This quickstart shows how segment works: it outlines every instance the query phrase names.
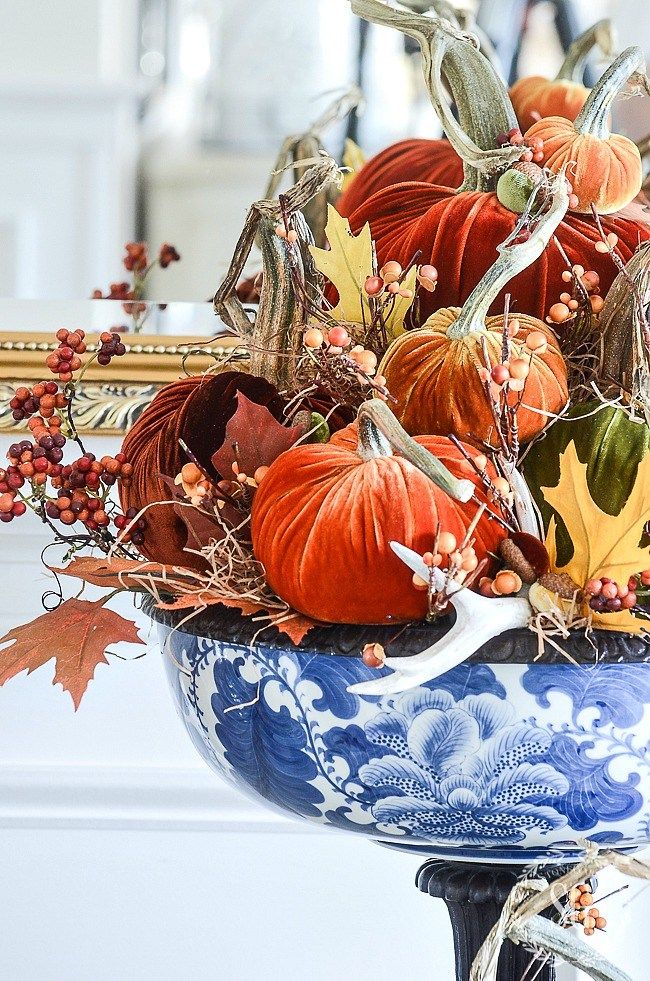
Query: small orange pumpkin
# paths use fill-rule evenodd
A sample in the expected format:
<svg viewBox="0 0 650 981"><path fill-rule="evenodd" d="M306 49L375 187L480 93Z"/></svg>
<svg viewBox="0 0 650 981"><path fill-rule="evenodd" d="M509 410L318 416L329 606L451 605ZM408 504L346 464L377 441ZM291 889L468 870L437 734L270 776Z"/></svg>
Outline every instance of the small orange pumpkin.
<svg viewBox="0 0 650 981"><path fill-rule="evenodd" d="M537 137L543 141L543 164L556 173L569 164L567 174L579 201L573 210L582 214L591 214L592 204L601 214L611 214L631 203L638 194L642 185L642 162L638 147L626 137L611 133L609 119L611 105L619 91L635 72L645 72L645 60L640 47L630 47L623 52L604 74L591 93L575 122L556 116L540 120L527 129L526 138Z"/></svg>
<svg viewBox="0 0 650 981"><path fill-rule="evenodd" d="M358 421L358 446L350 446L347 437L339 437L340 444L304 444L286 451L272 464L255 494L251 528L255 556L263 564L269 584L291 607L315 619L335 623L365 623L404 622L426 616L427 597L413 588L411 574L389 547L395 540L421 553L432 548L438 527L453 534L460 544L477 512L478 502L488 504L472 535L479 561L495 550L505 533L471 466L450 439L423 436L419 441L409 440L385 404L375 399L360 407Z"/></svg>
<svg viewBox="0 0 650 981"><path fill-rule="evenodd" d="M404 333L389 348L379 369L391 394L397 401L392 407L400 422L411 435L425 433L454 434L462 439L489 441L494 434L494 420L478 369L486 366L486 352L491 366L501 363L504 321L503 314L486 318L490 305L511 278L540 257L567 209L568 191L564 176L554 179L553 203L548 212L540 218L528 241L501 249L500 257L479 283L462 308L440 309L419 329ZM510 360L524 358L528 365L524 402L518 410L517 417L520 442L527 442L544 427L547 419L537 411L558 412L568 401L567 370L555 337L543 322L531 316L515 314L520 327L510 342ZM533 331L544 334L539 353L526 349L526 340Z"/></svg>
<svg viewBox="0 0 650 981"><path fill-rule="evenodd" d="M541 76L524 77L514 83L509 92L510 97L522 130L526 130L542 117L559 116L574 121L584 106L590 91L582 82L585 62L592 49L597 46L605 54L612 54L613 44L611 21L606 19L598 22L578 37L570 47L556 79L548 79Z"/></svg>

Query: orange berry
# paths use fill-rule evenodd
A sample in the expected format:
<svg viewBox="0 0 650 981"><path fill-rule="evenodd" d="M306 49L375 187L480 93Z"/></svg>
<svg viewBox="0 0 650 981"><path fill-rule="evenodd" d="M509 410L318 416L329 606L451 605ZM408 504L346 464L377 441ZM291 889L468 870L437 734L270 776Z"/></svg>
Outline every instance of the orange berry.
<svg viewBox="0 0 650 981"><path fill-rule="evenodd" d="M507 495L511 491L510 485L507 479L501 476L494 477L493 484L494 488L499 494L503 495Z"/></svg>
<svg viewBox="0 0 650 981"><path fill-rule="evenodd" d="M610 250L608 244L602 241L598 241L595 245L595 250L599 253L604 254L609 253Z"/></svg>
<svg viewBox="0 0 650 981"><path fill-rule="evenodd" d="M269 469L269 467L264 465L259 467L255 470L254 477L255 482L259 485Z"/></svg>
<svg viewBox="0 0 650 981"><path fill-rule="evenodd" d="M608 245L612 248L616 248L619 240L619 236L612 232L606 236Z"/></svg>
<svg viewBox="0 0 650 981"><path fill-rule="evenodd" d="M510 570L501 570L496 576L492 585L492 590L496 595L507 596L518 592L522 587L522 581L518 574Z"/></svg>
<svg viewBox="0 0 650 981"><path fill-rule="evenodd" d="M563 301L552 305L549 311L549 316L552 322L557 324L565 322L570 317L570 311L568 306Z"/></svg>
<svg viewBox="0 0 650 981"><path fill-rule="evenodd" d="M581 906L585 907L589 907L593 905L593 895L589 892L583 892L581 896L580 901Z"/></svg>
<svg viewBox="0 0 650 981"><path fill-rule="evenodd" d="M568 306L570 311L575 312L579 307L579 302L575 299L570 299L567 304Z"/></svg>
<svg viewBox="0 0 650 981"><path fill-rule="evenodd" d="M572 273L568 270L565 270L562 274L562 280L567 283L572 281L573 277Z"/></svg>
<svg viewBox="0 0 650 981"><path fill-rule="evenodd" d="M510 374L512 378L522 380L527 378L530 370L530 362L526 359L520 358L516 358L510 362Z"/></svg>
<svg viewBox="0 0 650 981"><path fill-rule="evenodd" d="M488 577L482 577L479 583L479 590L480 594L486 597L493 597L494 595L492 589L493 580Z"/></svg>
<svg viewBox="0 0 650 981"><path fill-rule="evenodd" d="M604 301L602 297L598 295L590 296L590 302L593 313L597 314L601 312L604 305Z"/></svg>
<svg viewBox="0 0 650 981"><path fill-rule="evenodd" d="M457 547L457 542L455 536L449 532L442 531L438 538L438 552L444 555L449 554L455 551Z"/></svg>
<svg viewBox="0 0 650 981"><path fill-rule="evenodd" d="M184 465L181 470L181 476L184 482L190 484L197 483L203 476L202 472L192 461Z"/></svg>
<svg viewBox="0 0 650 981"><path fill-rule="evenodd" d="M324 340L323 332L317 328L310 328L304 333L303 342L306 347L310 349L317 349L322 347Z"/></svg>
<svg viewBox="0 0 650 981"><path fill-rule="evenodd" d="M381 269L380 274L385 284L394 284L399 280L402 274L402 267L399 262L393 260L386 263Z"/></svg>
<svg viewBox="0 0 650 981"><path fill-rule="evenodd" d="M428 582L423 579L417 574L414 573L412 577L412 583L415 588L420 591L427 591L429 587Z"/></svg>
<svg viewBox="0 0 650 981"><path fill-rule="evenodd" d="M479 471L483 472L486 469L488 462L487 456L483 454L480 454L474 457L474 462Z"/></svg>
<svg viewBox="0 0 650 981"><path fill-rule="evenodd" d="M596 928L602 930L607 926L607 921L605 917L600 916L596 918L595 924Z"/></svg>
<svg viewBox="0 0 650 981"><path fill-rule="evenodd" d="M548 346L548 342L546 336L542 331L535 330L530 332L526 338L525 346L530 351L540 355L544 353Z"/></svg>

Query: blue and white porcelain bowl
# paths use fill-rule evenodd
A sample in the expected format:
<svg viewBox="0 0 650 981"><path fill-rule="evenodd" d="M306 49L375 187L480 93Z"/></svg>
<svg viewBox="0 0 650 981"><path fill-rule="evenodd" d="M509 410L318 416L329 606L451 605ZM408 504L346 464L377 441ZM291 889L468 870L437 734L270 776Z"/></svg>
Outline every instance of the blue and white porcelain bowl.
<svg viewBox="0 0 650 981"><path fill-rule="evenodd" d="M323 628L311 633L300 648L231 611L211 612L178 629L157 610L165 663L179 714L200 755L222 777L259 801L319 825L336 828L444 858L501 862L566 861L578 856L585 839L628 849L648 845L650 838L650 650L641 640L611 633L595 635L597 650L583 637L570 638L565 647L578 664L552 652L537 660L537 640L528 630L510 631L480 650L472 659L433 681L399 695L376 697L351 694L347 686L378 676L358 656L365 642L380 641L392 653L416 653L445 631L425 625L409 628L395 641L398 628Z"/></svg>

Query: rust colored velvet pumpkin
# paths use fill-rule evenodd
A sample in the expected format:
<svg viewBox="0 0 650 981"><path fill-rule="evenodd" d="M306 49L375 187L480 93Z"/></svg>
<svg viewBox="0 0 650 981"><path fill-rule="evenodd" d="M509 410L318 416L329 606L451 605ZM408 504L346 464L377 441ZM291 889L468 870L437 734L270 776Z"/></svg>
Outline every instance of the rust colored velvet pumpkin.
<svg viewBox="0 0 650 981"><path fill-rule="evenodd" d="M480 368L492 367L502 362L504 314L486 318L493 297L508 285L512 277L539 259L567 210L569 197L566 180L561 176L555 178L551 187L551 206L539 216L527 241L504 246L497 260L476 287L463 308L444 308L432 315L422 328L405 333L391 344L379 368L396 403L391 403L391 408L408 433L415 435L425 433L454 434L460 438L489 442L494 439L494 418L479 373ZM528 367L523 402L517 413L519 441L527 442L544 427L548 418L533 409L557 413L568 401L567 370L555 336L540 319L518 314L519 330L509 341L509 360L523 358ZM539 354L526 350L526 340L531 332L540 332L546 340L545 350L538 343ZM512 403L520 397L513 392Z"/></svg>
<svg viewBox="0 0 650 981"><path fill-rule="evenodd" d="M278 421L283 421L286 402L274 386L262 378L239 371L226 371L213 375L195 376L174 382L160 391L126 436L122 449L134 467L133 478L129 486L121 486L121 500L124 510L133 507L139 510L151 502L171 500L170 492L161 477L174 478L188 459L179 442L182 438L205 470L215 478L219 477L211 462L212 454L223 444L227 424L237 409L237 395L240 391L251 400L266 407ZM200 558L184 552L187 536L186 527L169 504L149 508L146 514L147 526L142 551L150 560L201 569L204 565ZM353 410L343 406L330 414L332 400L317 390L305 404L294 404L293 409L307 408L328 415L328 424L332 430L347 426L354 415Z"/></svg>
<svg viewBox="0 0 650 981"><path fill-rule="evenodd" d="M516 126L516 118L505 88L490 64L467 40L451 35L442 21L399 12L373 0L354 0L354 11L375 23L389 25L417 37L423 49L425 78L433 104L450 142L465 161L465 178L462 191L411 181L384 188L365 201L348 219L355 234L369 221L380 266L392 258L406 267L418 253L418 263L435 265L440 275L435 293L420 292L420 324L437 309L462 305L496 258L498 246L509 237L520 217L502 206L494 193L500 172L512 163L514 148L504 148L500 155L495 149L500 134ZM538 261L513 279L509 286L513 310L543 318L562 290L561 274L567 268L559 252L552 244ZM598 272L604 294L617 274L609 256L600 254L592 247L601 238L593 218L568 215L558 228L557 236L572 263L579 263ZM606 231L618 234L620 257L627 263L639 242L650 238L650 228L639 222L612 217L604 223ZM449 110L441 74L445 73L458 113L457 121ZM491 310L495 314L503 311L504 293L495 296Z"/></svg>
<svg viewBox="0 0 650 981"><path fill-rule="evenodd" d="M519 79L510 89L509 94L521 127L524 131L541 117L558 116L574 121L582 109L591 91L582 84L586 61L594 48L600 49L601 55L610 56L615 46L611 20L604 19L591 26L571 44L555 79L549 79L539 76L532 76Z"/></svg>
<svg viewBox="0 0 650 981"><path fill-rule="evenodd" d="M440 272L436 292L420 292L420 319L421 323L437 309L462 305L496 258L498 247L512 232L520 216L502 206L493 192L458 192L421 183L407 183L384 189L373 196L350 217L350 226L356 235L368 221L376 244L379 266L394 258L405 267L419 251L418 262L433 264ZM513 309L542 319L563 288L561 274L567 267L557 248L551 244L539 261L515 277L508 286ZM572 263L578 263L599 273L603 295L616 277L616 269L609 256L596 252L594 247L601 237L593 219L569 213L557 229L557 236ZM645 224L614 216L603 220L604 231L616 233L619 238L617 250L624 263L630 259L639 242L650 238L650 229ZM489 312L496 313L503 310L505 295L503 291L495 297Z"/></svg>
<svg viewBox="0 0 650 981"><path fill-rule="evenodd" d="M463 162L448 140L409 139L399 142L387 148L368 161L351 182L336 204L337 210L347 218L372 195L383 188L406 181L417 181L454 188L459 187L463 180Z"/></svg>
<svg viewBox="0 0 650 981"><path fill-rule="evenodd" d="M393 539L423 553L433 546L438 525L461 541L477 511L477 502L462 503L453 499L426 474L406 458L392 454L389 444L384 447L361 414L387 410L382 403L374 401L361 408L359 423L359 447L332 443L324 445L302 445L288 450L272 464L255 495L252 516L252 537L255 555L265 568L267 580L276 593L293 608L318 620L340 623L366 623L403 622L424 617L427 610L426 595L413 588L411 573L388 547ZM447 438L422 437L417 443L434 454L449 471L474 485L477 498L486 501L476 476L458 449ZM495 550L504 533L500 525L485 512L473 534L478 559ZM345 443L348 437L344 434L336 439Z"/></svg>
<svg viewBox="0 0 650 981"><path fill-rule="evenodd" d="M623 208L634 200L641 189L643 177L641 155L636 145L626 137L611 133L609 125L609 111L613 100L622 86L637 69L645 71L645 62L641 50L633 47L623 52L607 71L593 90L575 122L555 116L535 122L526 133L527 138L537 137L543 141L544 165L556 173L568 164L567 176L579 201L574 210L583 214L591 214L592 204L601 214L610 214Z"/></svg>

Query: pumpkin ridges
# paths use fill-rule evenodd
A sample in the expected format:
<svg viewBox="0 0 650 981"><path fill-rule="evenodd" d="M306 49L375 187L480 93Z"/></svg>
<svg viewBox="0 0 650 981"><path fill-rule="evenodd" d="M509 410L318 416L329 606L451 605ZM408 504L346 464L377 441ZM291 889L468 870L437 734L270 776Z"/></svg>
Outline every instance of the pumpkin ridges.
<svg viewBox="0 0 650 981"><path fill-rule="evenodd" d="M457 187L463 182L463 163L447 140L408 139L396 143L382 151L364 165L338 201L336 207L340 214L347 218L368 198L383 188L406 181L420 181L441 186Z"/></svg>
<svg viewBox="0 0 650 981"><path fill-rule="evenodd" d="M395 455L362 461L356 452L357 433L352 425L333 438L334 443L318 446L302 445L287 451L271 465L254 499L251 528L256 558L264 564L270 586L297 610L328 622L385 622L387 613L398 621L422 618L426 612L426 597L412 588L410 572L388 547L393 537L421 551L432 547L439 513L442 525L461 541L477 509L474 502L464 505L452 499L403 456ZM479 500L487 500L475 474L469 474L464 456L445 438L424 436L418 443L433 450L455 475L472 480ZM477 554L481 556L494 549L506 532L484 515L475 533Z"/></svg>

